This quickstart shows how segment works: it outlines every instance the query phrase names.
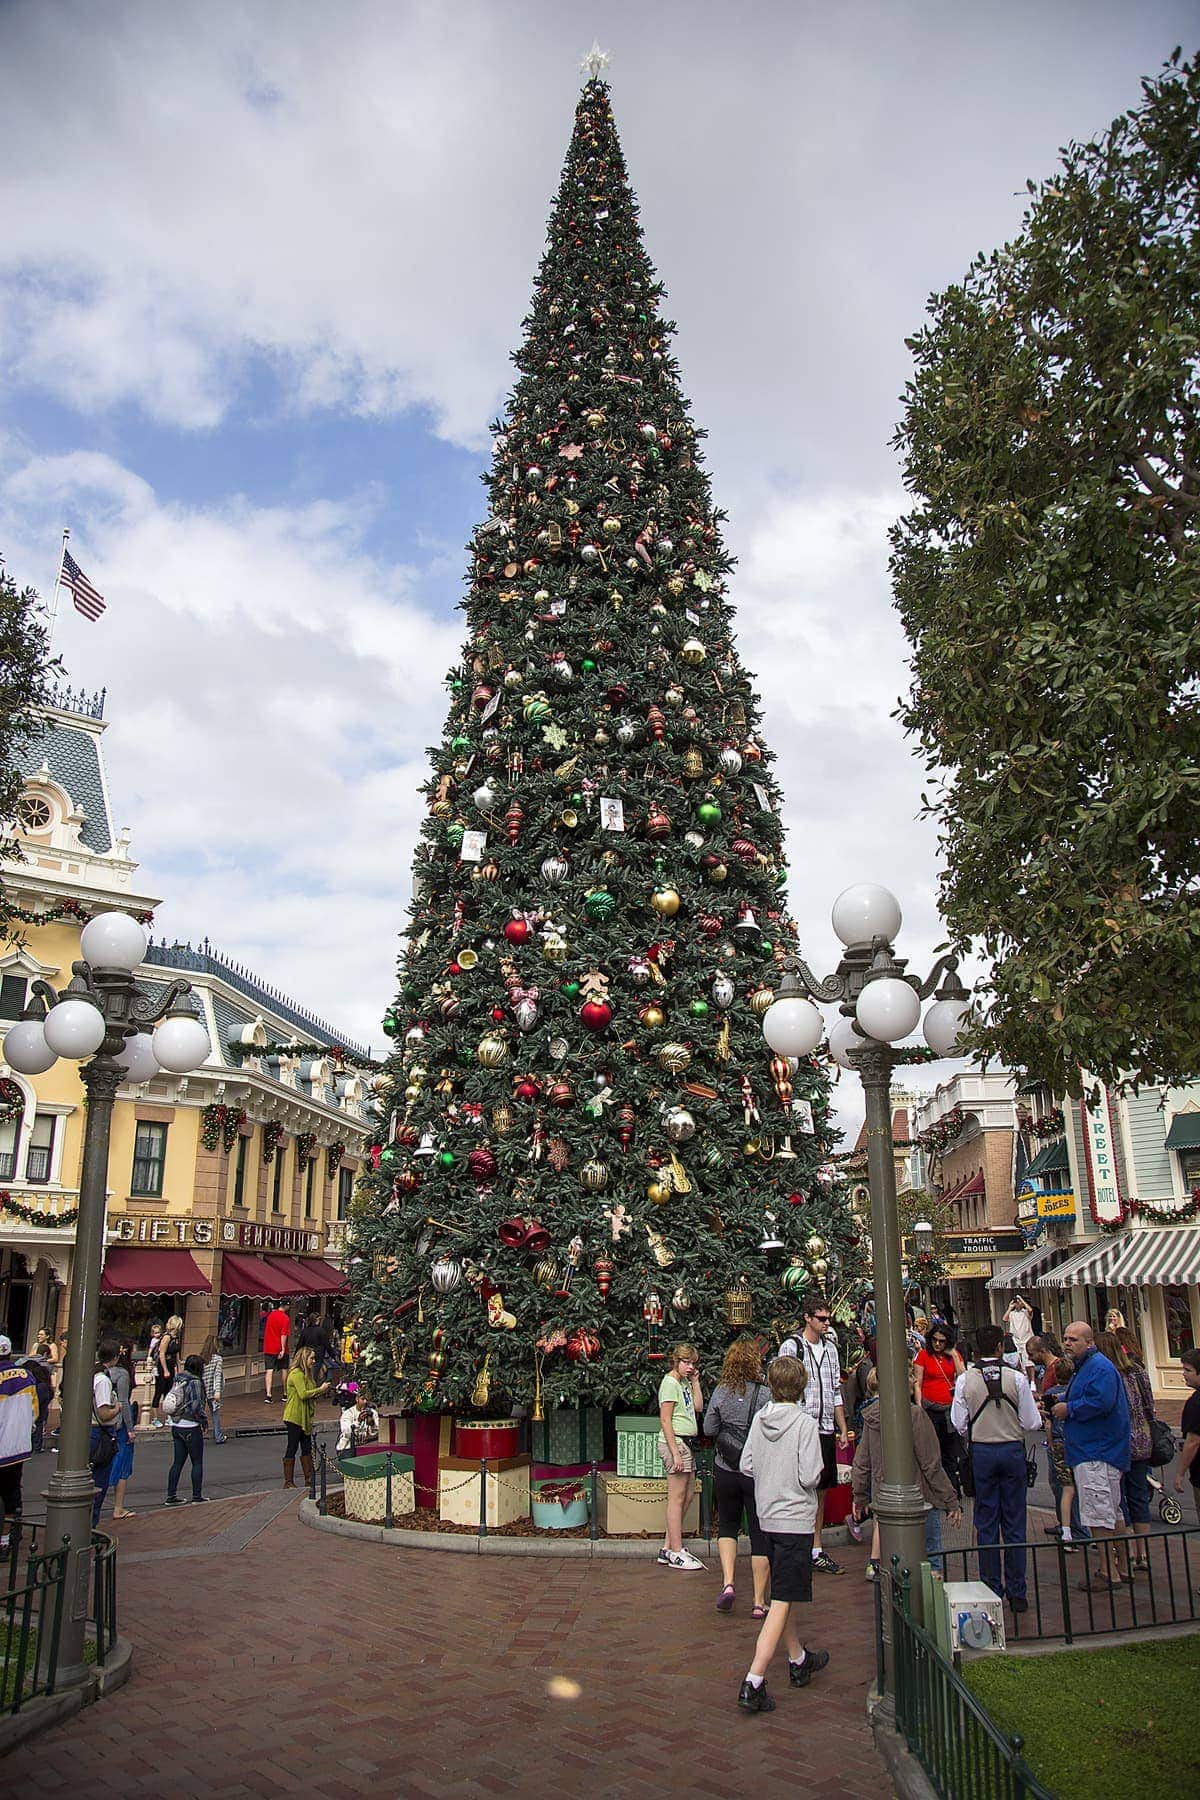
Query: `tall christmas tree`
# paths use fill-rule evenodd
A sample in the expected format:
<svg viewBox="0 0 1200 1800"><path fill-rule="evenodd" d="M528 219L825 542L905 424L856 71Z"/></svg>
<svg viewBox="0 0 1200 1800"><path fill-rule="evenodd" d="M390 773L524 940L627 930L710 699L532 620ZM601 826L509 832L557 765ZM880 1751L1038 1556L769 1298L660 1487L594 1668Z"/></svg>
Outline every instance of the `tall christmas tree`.
<svg viewBox="0 0 1200 1800"><path fill-rule="evenodd" d="M398 999L384 1023L395 1044L382 1091L377 1173L355 1201L355 1309L373 1390L402 1403L440 1410L532 1402L538 1385L570 1401L645 1403L673 1338L694 1339L710 1375L735 1328L778 1332L812 1285L846 1296L863 1270L860 1230L830 1156L828 1073L816 1058L793 1067L767 1050L759 1022L795 932L784 911L779 791L758 729L758 699L735 651L726 554L661 306L665 293L646 254L605 82L593 75L582 91L507 414L496 428L489 515L470 543L466 646L447 679L451 697L443 744L434 750Z"/></svg>

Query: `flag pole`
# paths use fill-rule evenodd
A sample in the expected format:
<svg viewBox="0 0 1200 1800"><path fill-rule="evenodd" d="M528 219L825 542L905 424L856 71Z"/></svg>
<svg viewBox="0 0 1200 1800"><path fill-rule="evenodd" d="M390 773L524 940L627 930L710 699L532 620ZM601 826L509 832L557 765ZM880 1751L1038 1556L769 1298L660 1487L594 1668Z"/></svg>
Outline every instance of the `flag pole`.
<svg viewBox="0 0 1200 1800"><path fill-rule="evenodd" d="M68 528L64 528L55 584L48 618L47 633L47 656L51 648L58 615L59 597L62 577L63 561L67 548L70 533Z"/></svg>

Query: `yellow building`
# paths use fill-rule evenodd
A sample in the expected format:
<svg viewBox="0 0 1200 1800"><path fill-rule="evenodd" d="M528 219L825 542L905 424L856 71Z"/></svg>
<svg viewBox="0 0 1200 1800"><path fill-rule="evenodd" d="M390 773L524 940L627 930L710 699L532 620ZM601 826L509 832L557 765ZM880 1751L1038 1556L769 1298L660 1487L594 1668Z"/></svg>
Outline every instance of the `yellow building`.
<svg viewBox="0 0 1200 1800"><path fill-rule="evenodd" d="M178 1311L184 1318L184 1352L197 1351L209 1331L219 1334L230 1392L250 1386L261 1371L261 1319L269 1302L335 1312L346 1286L341 1264L352 1187L370 1136L370 1067L366 1051L210 948L152 943L136 976L140 990L156 998L177 973L189 979L212 1046L204 1066L185 1077L162 1072L147 1083L120 1089L113 1115L101 1321L145 1347L152 1323ZM114 907L148 917L157 901L137 890L127 831L113 832L103 754L103 698L63 693L46 713L45 730L24 758L25 787L14 828L25 860L4 865L4 887L23 915L18 937L0 944L0 1027L22 1014L34 978L64 986L87 918ZM62 1060L43 1076L21 1077L0 1062L0 1325L22 1351L41 1328L65 1328L82 1148L84 1096L76 1065Z"/></svg>

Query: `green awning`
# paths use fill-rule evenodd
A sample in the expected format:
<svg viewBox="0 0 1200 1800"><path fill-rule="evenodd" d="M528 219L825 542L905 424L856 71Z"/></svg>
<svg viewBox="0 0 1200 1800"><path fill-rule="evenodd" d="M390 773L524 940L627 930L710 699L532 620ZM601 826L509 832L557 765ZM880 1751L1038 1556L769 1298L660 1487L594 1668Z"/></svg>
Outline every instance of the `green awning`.
<svg viewBox="0 0 1200 1800"><path fill-rule="evenodd" d="M1069 1160L1065 1137L1054 1141L1044 1147L1031 1162L1025 1175L1030 1179L1044 1176L1052 1172L1069 1169Z"/></svg>
<svg viewBox="0 0 1200 1800"><path fill-rule="evenodd" d="M1170 1150L1178 1150L1200 1148L1200 1111L1174 1114L1165 1142L1165 1147Z"/></svg>

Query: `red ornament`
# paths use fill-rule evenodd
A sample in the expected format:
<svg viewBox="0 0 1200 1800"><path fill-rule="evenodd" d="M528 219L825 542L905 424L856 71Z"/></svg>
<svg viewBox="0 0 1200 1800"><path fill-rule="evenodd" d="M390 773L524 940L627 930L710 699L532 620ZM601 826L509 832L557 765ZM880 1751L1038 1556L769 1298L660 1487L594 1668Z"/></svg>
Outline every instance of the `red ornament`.
<svg viewBox="0 0 1200 1800"><path fill-rule="evenodd" d="M551 1084L547 1091L547 1097L551 1103L562 1108L568 1107L572 1104L574 1096L571 1084L563 1080L558 1080Z"/></svg>
<svg viewBox="0 0 1200 1800"><path fill-rule="evenodd" d="M606 1257L601 1256L596 1258L593 1264L593 1269L601 1299L607 1301L615 1271L615 1265L612 1260Z"/></svg>
<svg viewBox="0 0 1200 1800"><path fill-rule="evenodd" d="M585 1026L594 1033L605 1030L612 1020L613 1014L612 1008L607 1002L592 999L584 1003L580 1011L580 1017Z"/></svg>
<svg viewBox="0 0 1200 1800"><path fill-rule="evenodd" d="M518 945L526 943L530 936L530 927L528 921L522 917L513 917L503 926L504 934L510 943Z"/></svg>
<svg viewBox="0 0 1200 1800"><path fill-rule="evenodd" d="M754 863L758 854L757 849L753 842L744 837L736 837L731 844L731 852L748 865Z"/></svg>
<svg viewBox="0 0 1200 1800"><path fill-rule="evenodd" d="M619 1138L622 1151L627 1154L633 1139L636 1117L633 1107L629 1105L625 1105L620 1108L619 1117L620 1130Z"/></svg>
<svg viewBox="0 0 1200 1800"><path fill-rule="evenodd" d="M400 1144L407 1147L415 1147L419 1141L419 1135L414 1127L410 1125L402 1125L396 1130L395 1141Z"/></svg>
<svg viewBox="0 0 1200 1800"><path fill-rule="evenodd" d="M420 1176L418 1171L406 1167L396 1174L393 1185L395 1189L405 1193L412 1193L420 1184Z"/></svg>
<svg viewBox="0 0 1200 1800"><path fill-rule="evenodd" d="M494 1007L491 1012L492 1020L497 1023L503 1022L505 1016L503 1008L499 1007Z"/></svg>
<svg viewBox="0 0 1200 1800"><path fill-rule="evenodd" d="M788 1195L788 1204L791 1206L802 1206L805 1202L805 1196L800 1193L796 1192Z"/></svg>
<svg viewBox="0 0 1200 1800"><path fill-rule="evenodd" d="M483 682L475 686L472 693L472 701L478 709L482 710L493 696L493 690Z"/></svg>
<svg viewBox="0 0 1200 1800"><path fill-rule="evenodd" d="M518 1081L513 1089L516 1098L526 1101L531 1101L537 1098L541 1091L539 1082L533 1076L525 1076Z"/></svg>
<svg viewBox="0 0 1200 1800"><path fill-rule="evenodd" d="M575 1363L587 1363L597 1360L601 1353L601 1343L598 1333L588 1328L578 1328L569 1334L565 1348L566 1358Z"/></svg>
<svg viewBox="0 0 1200 1800"><path fill-rule="evenodd" d="M467 1159L469 1172L477 1183L483 1183L492 1179L497 1171L497 1161L492 1151L486 1147L481 1147L470 1152Z"/></svg>
<svg viewBox="0 0 1200 1800"><path fill-rule="evenodd" d="M457 961L453 961L448 965L447 972L449 975L454 976L462 973L461 965Z"/></svg>
<svg viewBox="0 0 1200 1800"><path fill-rule="evenodd" d="M507 809L505 816L505 822L510 845L515 846L518 840L521 826L524 820L524 811L518 802L514 800Z"/></svg>
<svg viewBox="0 0 1200 1800"><path fill-rule="evenodd" d="M720 935L722 928L722 919L717 915L700 914L698 920L699 927L706 938L713 941Z"/></svg>
<svg viewBox="0 0 1200 1800"><path fill-rule="evenodd" d="M647 816L645 828L647 836L651 838L661 838L669 835L671 830L671 821L669 815L659 807L652 806Z"/></svg>

